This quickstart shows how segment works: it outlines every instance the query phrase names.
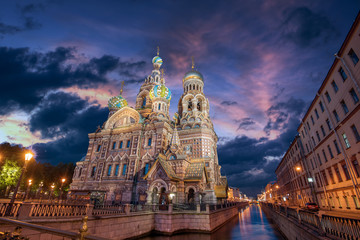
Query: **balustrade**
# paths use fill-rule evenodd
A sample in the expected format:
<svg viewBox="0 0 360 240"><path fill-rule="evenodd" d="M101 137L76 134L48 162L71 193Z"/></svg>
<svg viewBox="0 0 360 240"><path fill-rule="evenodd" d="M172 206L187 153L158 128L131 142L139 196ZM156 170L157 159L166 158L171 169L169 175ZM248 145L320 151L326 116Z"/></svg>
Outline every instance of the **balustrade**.
<svg viewBox="0 0 360 240"><path fill-rule="evenodd" d="M11 211L9 216L12 217L17 217L18 215L19 210L22 204L20 203L14 203L12 206ZM9 203L0 203L0 217L4 217L6 213L7 208L11 206L10 205Z"/></svg>

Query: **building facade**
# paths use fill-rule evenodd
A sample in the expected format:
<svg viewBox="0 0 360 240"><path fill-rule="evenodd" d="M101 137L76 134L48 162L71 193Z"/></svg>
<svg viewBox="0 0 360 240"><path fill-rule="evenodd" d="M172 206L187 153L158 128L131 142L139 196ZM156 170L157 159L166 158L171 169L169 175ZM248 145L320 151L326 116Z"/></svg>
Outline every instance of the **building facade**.
<svg viewBox="0 0 360 240"><path fill-rule="evenodd" d="M112 97L109 101L109 113L107 121L93 133L89 133L89 146L86 156L81 161L77 162L70 190L70 196L74 197L83 196L100 201L109 201L117 203L148 203L165 204L170 202L175 203L216 203L227 197L227 177L221 176L217 150L217 144L218 138L215 132L209 114L209 102L204 93L204 76L196 70L193 63L191 70L186 73L182 81L183 87L183 93L178 103L178 111L172 119L169 115L171 92L166 86L163 72L161 68L163 62L159 54L152 59L153 70L143 83L137 95L135 107L130 107L120 91L120 95Z"/></svg>
<svg viewBox="0 0 360 240"><path fill-rule="evenodd" d="M352 211L360 208L359 198L360 194L359 188L360 176L360 106L359 102L360 92L360 65L359 61L360 51L360 16L358 15L339 51L336 55L333 63L321 86L302 120L298 130L299 135L290 147L280 163L276 171L279 184L282 189L281 194L298 195L301 190L306 201L316 201L321 208ZM299 172L295 172L297 167L301 167ZM297 146L298 150L293 148Z"/></svg>

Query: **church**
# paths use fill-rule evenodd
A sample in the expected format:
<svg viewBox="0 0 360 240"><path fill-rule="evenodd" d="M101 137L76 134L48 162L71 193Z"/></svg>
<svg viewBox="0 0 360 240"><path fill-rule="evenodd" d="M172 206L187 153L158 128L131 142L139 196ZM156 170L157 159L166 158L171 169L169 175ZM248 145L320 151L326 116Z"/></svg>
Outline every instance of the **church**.
<svg viewBox="0 0 360 240"><path fill-rule="evenodd" d="M86 197L100 202L146 204L184 204L189 203L199 204L204 203L215 204L227 199L227 180L225 176L221 176L217 150L217 138L209 113L209 102L204 93L204 76L196 70L193 61L191 69L182 78L183 93L178 103L178 111L172 119L169 114L169 110L171 98L171 90L165 86L164 72L161 68L163 62L158 50L157 55L152 59L153 69L151 73L142 84L136 98L135 107L128 106L127 100L122 96L122 86L119 95L110 98L108 102L109 112L108 119L93 133L88 134L89 144L86 156L77 162L69 192L70 198Z"/></svg>

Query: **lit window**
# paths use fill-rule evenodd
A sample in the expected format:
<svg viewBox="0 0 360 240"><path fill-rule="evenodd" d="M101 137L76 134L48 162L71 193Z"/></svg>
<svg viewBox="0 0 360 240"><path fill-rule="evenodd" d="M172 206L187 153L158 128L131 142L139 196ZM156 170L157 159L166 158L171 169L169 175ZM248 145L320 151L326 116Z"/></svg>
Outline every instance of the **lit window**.
<svg viewBox="0 0 360 240"><path fill-rule="evenodd" d="M331 102L331 98L328 92L325 92L325 95L329 103Z"/></svg>
<svg viewBox="0 0 360 240"><path fill-rule="evenodd" d="M349 53L348 54L348 55L351 59L355 66L358 62L359 60L359 59L355 52L354 53L353 49L350 49Z"/></svg>
<svg viewBox="0 0 360 240"><path fill-rule="evenodd" d="M101 145L98 145L97 150L97 152L100 152L101 148Z"/></svg>
<svg viewBox="0 0 360 240"><path fill-rule="evenodd" d="M344 142L345 142L346 148L350 148L351 146L347 137L345 133L343 134L342 134Z"/></svg>
<svg viewBox="0 0 360 240"><path fill-rule="evenodd" d="M119 146L120 150L123 146L123 141L121 141Z"/></svg>
<svg viewBox="0 0 360 240"><path fill-rule="evenodd" d="M352 125L351 128L355 137L357 143L358 142L360 141L360 136L355 125Z"/></svg>
<svg viewBox="0 0 360 240"><path fill-rule="evenodd" d="M331 81L333 82L331 84L333 88L335 93L338 91L338 87L335 81Z"/></svg>
<svg viewBox="0 0 360 240"><path fill-rule="evenodd" d="M130 148L130 140L128 140L127 143L127 148Z"/></svg>
<svg viewBox="0 0 360 240"><path fill-rule="evenodd" d="M354 101L354 105L355 104L359 102L359 99L354 89L351 89L350 92L349 92L352 97Z"/></svg>
<svg viewBox="0 0 360 240"><path fill-rule="evenodd" d="M341 121L340 120L339 116L338 115L336 109L335 111L334 109L333 114L337 122Z"/></svg>
<svg viewBox="0 0 360 240"><path fill-rule="evenodd" d="M345 115L349 112L348 108L344 100L343 100L340 102L343 109Z"/></svg>
<svg viewBox="0 0 360 240"><path fill-rule="evenodd" d="M148 146L151 146L152 140L152 138L149 138L148 141Z"/></svg>
<svg viewBox="0 0 360 240"><path fill-rule="evenodd" d="M347 76L345 72L342 67L339 69L339 72L344 82L347 78Z"/></svg>
<svg viewBox="0 0 360 240"><path fill-rule="evenodd" d="M113 142L113 146L112 149L115 149L116 147L116 142Z"/></svg>
<svg viewBox="0 0 360 240"><path fill-rule="evenodd" d="M337 152L337 154L340 154L341 153L340 149L336 140L333 141L333 142Z"/></svg>
<svg viewBox="0 0 360 240"><path fill-rule="evenodd" d="M322 102L320 100L319 105L320 107L322 112L324 112L324 107Z"/></svg>

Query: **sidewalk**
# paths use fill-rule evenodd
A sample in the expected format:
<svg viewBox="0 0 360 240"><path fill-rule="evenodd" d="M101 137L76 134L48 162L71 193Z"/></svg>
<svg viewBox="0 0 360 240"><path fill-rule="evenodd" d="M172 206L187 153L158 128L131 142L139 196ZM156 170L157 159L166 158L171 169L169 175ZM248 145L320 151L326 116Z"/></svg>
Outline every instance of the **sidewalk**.
<svg viewBox="0 0 360 240"><path fill-rule="evenodd" d="M351 212L349 211L333 210L329 210L321 209L316 213L319 215L326 215L331 216L348 218L360 220L360 210L352 210ZM300 206L288 206L286 207L295 208L301 210L303 209L298 207Z"/></svg>

